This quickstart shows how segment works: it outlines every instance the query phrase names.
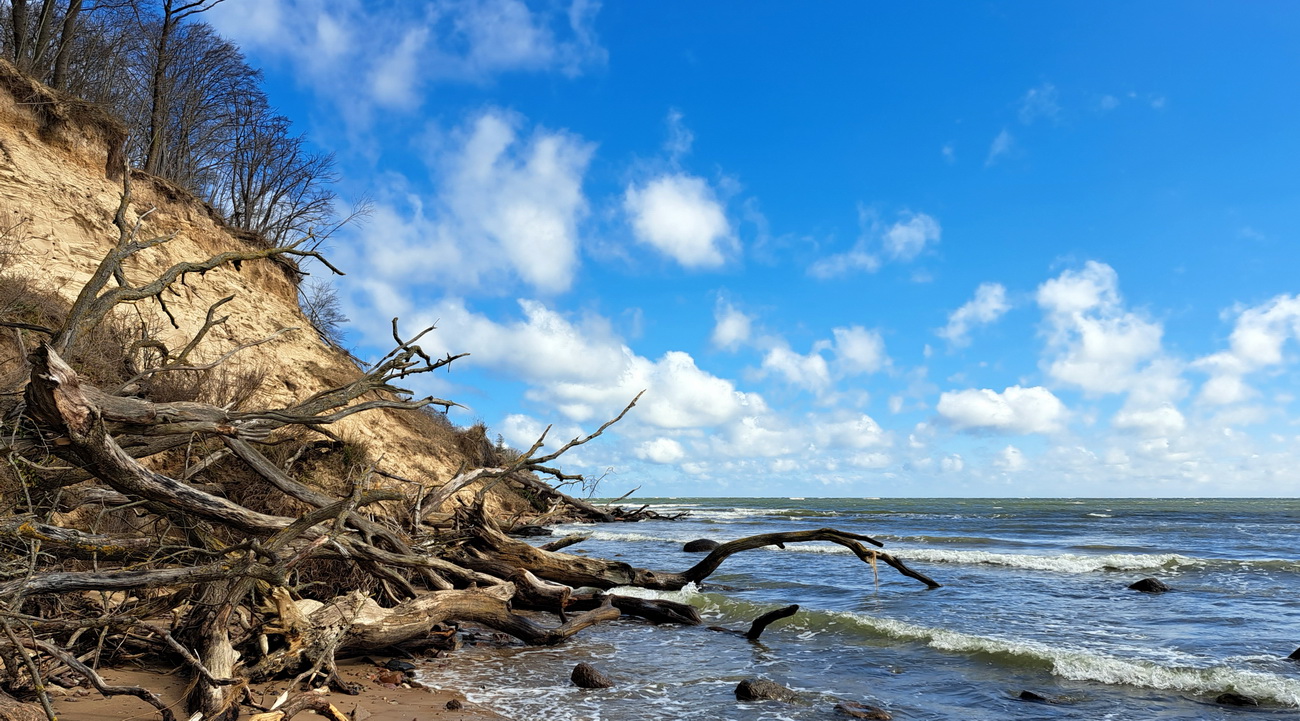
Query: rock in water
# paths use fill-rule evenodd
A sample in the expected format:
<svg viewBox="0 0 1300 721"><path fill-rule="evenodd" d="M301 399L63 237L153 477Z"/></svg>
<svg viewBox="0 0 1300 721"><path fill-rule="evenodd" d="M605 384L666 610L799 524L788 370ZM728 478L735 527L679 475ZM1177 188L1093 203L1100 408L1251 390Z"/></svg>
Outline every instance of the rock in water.
<svg viewBox="0 0 1300 721"><path fill-rule="evenodd" d="M1051 699L1032 691L1022 690L1018 696L1018 700L1038 703L1052 703Z"/></svg>
<svg viewBox="0 0 1300 721"><path fill-rule="evenodd" d="M798 694L792 690L765 679L745 679L739 683L735 690L736 700L743 701L772 700L787 703L796 703L801 700Z"/></svg>
<svg viewBox="0 0 1300 721"><path fill-rule="evenodd" d="M1255 698L1237 693L1229 692L1220 695L1216 697L1215 702L1223 705L1238 706L1258 706L1259 704Z"/></svg>
<svg viewBox="0 0 1300 721"><path fill-rule="evenodd" d="M718 542L708 539L697 539L686 543L683 547L683 551L692 553L701 552L710 552L715 549L720 545Z"/></svg>
<svg viewBox="0 0 1300 721"><path fill-rule="evenodd" d="M1147 593L1162 593L1172 590L1169 586L1157 579L1151 578L1146 578L1132 584L1127 588Z"/></svg>
<svg viewBox="0 0 1300 721"><path fill-rule="evenodd" d="M1300 661L1300 648L1298 648L1287 657L1287 659L1295 661Z"/></svg>
<svg viewBox="0 0 1300 721"><path fill-rule="evenodd" d="M574 667L571 676L571 681L577 686L583 688L608 688L616 685L609 678L589 664L584 662Z"/></svg>
<svg viewBox="0 0 1300 721"><path fill-rule="evenodd" d="M834 710L851 718L866 719L873 721L891 721L893 717L886 711L877 707L852 701L846 701L835 705Z"/></svg>

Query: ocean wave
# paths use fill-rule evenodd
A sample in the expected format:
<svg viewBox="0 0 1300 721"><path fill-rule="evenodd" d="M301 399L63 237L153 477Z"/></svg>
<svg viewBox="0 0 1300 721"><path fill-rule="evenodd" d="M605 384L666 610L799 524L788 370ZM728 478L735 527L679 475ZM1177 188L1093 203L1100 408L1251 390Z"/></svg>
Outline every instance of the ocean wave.
<svg viewBox="0 0 1300 721"><path fill-rule="evenodd" d="M1190 569L1230 568L1300 572L1300 562L1289 559L1225 559L1194 557L1174 553L1154 554L1115 553L1098 555L1088 554L1061 554L1053 555L1002 553L987 551L916 547L905 548L887 547L886 551L902 560L929 563L1002 566L1010 568L1077 574L1125 571L1178 571ZM560 532L581 532L594 540L617 542L637 542L684 543L698 538L698 534L653 534L591 530L591 526L557 527ZM789 543L783 550L771 545L760 550L771 552L829 554L853 554L849 548L828 542ZM969 538L925 537L930 543L966 542L972 544L997 542L991 539ZM907 537L912 542L924 537ZM902 537L880 536L886 540ZM717 538L721 543L731 539Z"/></svg>
<svg viewBox="0 0 1300 721"><path fill-rule="evenodd" d="M1204 567L1209 561L1176 554L1117 554L1095 555L1064 554L1056 555L1013 554L978 551L921 548L923 549L895 549L890 552L903 560L936 563L947 563L993 565L1032 570L1039 570L1069 573L1089 573L1105 571L1173 570L1189 567Z"/></svg>
<svg viewBox="0 0 1300 721"><path fill-rule="evenodd" d="M1245 670L1223 666L1197 667L1164 665L1147 660L1127 659L1082 650L1050 646L1041 643L969 634L948 629L927 627L891 619L844 611L827 611L827 615L878 635L900 640L922 642L937 650L966 654L988 654L1017 665L1039 666L1064 679L1178 691L1210 696L1230 691L1291 707L1300 707L1300 680L1262 671Z"/></svg>

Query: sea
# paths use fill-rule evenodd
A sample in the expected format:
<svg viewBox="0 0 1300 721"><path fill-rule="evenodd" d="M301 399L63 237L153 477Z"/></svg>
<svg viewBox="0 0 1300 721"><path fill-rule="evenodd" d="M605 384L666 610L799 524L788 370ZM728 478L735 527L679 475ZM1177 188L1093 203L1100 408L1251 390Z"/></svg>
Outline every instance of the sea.
<svg viewBox="0 0 1300 721"><path fill-rule="evenodd" d="M615 591L690 603L703 614L705 626L654 625L631 617L590 627L557 648L482 643L421 664L422 680L455 690L518 721L683 719L790 720L835 719L834 704L848 700L880 707L897 719L1300 719L1300 662L1287 659L1300 645L1300 499L937 499L859 498L659 498L642 501L661 514L687 513L678 520L554 527L556 536L581 532L590 538L566 550L658 570L683 571L703 556L682 552L683 542L701 538L725 541L760 533L829 528L869 535L885 544L885 550L943 585L933 590L881 563L874 569L840 546L827 543L788 544L735 554L703 583L677 592ZM746 677L767 679L799 692L802 703L737 702L733 688ZM789 604L799 604L800 612L769 627L757 642L709 626L745 631L756 616ZM569 683L570 671L577 662L588 661L615 681L613 689L580 689ZM1158 578L1173 590L1158 595L1129 590L1128 585L1145 578ZM1259 706L1229 706L1215 702L1225 692L1251 697Z"/></svg>

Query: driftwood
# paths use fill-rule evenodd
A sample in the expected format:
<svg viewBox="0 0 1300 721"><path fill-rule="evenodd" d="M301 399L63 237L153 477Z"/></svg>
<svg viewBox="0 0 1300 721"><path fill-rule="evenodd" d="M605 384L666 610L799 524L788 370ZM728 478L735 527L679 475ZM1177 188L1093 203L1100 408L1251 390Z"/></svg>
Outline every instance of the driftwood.
<svg viewBox="0 0 1300 721"><path fill-rule="evenodd" d="M939 583L905 565L902 561L885 552L866 548L863 541L878 547L883 544L869 537L828 528L813 530L754 535L721 544L695 565L683 572L660 572L634 567L625 563L548 551L508 537L484 511L480 503L466 515L475 535L465 546L459 559L465 566L487 568L511 567L528 570L540 578L572 586L588 586L605 589L628 586L660 590L679 590L688 584L702 581L712 574L728 557L739 552L798 542L832 542L848 548L874 571L876 562L881 560L904 575L934 588L941 587Z"/></svg>

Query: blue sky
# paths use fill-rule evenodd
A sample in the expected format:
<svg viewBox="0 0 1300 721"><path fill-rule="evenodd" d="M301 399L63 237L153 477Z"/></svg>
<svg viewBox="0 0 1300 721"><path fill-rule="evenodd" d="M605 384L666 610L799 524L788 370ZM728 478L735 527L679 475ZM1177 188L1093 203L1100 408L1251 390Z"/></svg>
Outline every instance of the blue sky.
<svg viewBox="0 0 1300 721"><path fill-rule="evenodd" d="M555 441L593 429L644 388L642 403L612 434L572 454L568 467L604 477L600 492L615 495L639 485L641 495L966 496L1295 496L1300 489L1300 412L1296 399L1300 328L1300 136L1299 132L1300 7L1284 2L909 3L619 2L229 0L205 16L264 70L271 100L340 165L344 200L370 199L375 212L330 241L358 354L382 355L393 315L408 329L438 321L429 349L473 354L415 389L462 402L456 421L480 420L524 448L550 423Z"/></svg>

